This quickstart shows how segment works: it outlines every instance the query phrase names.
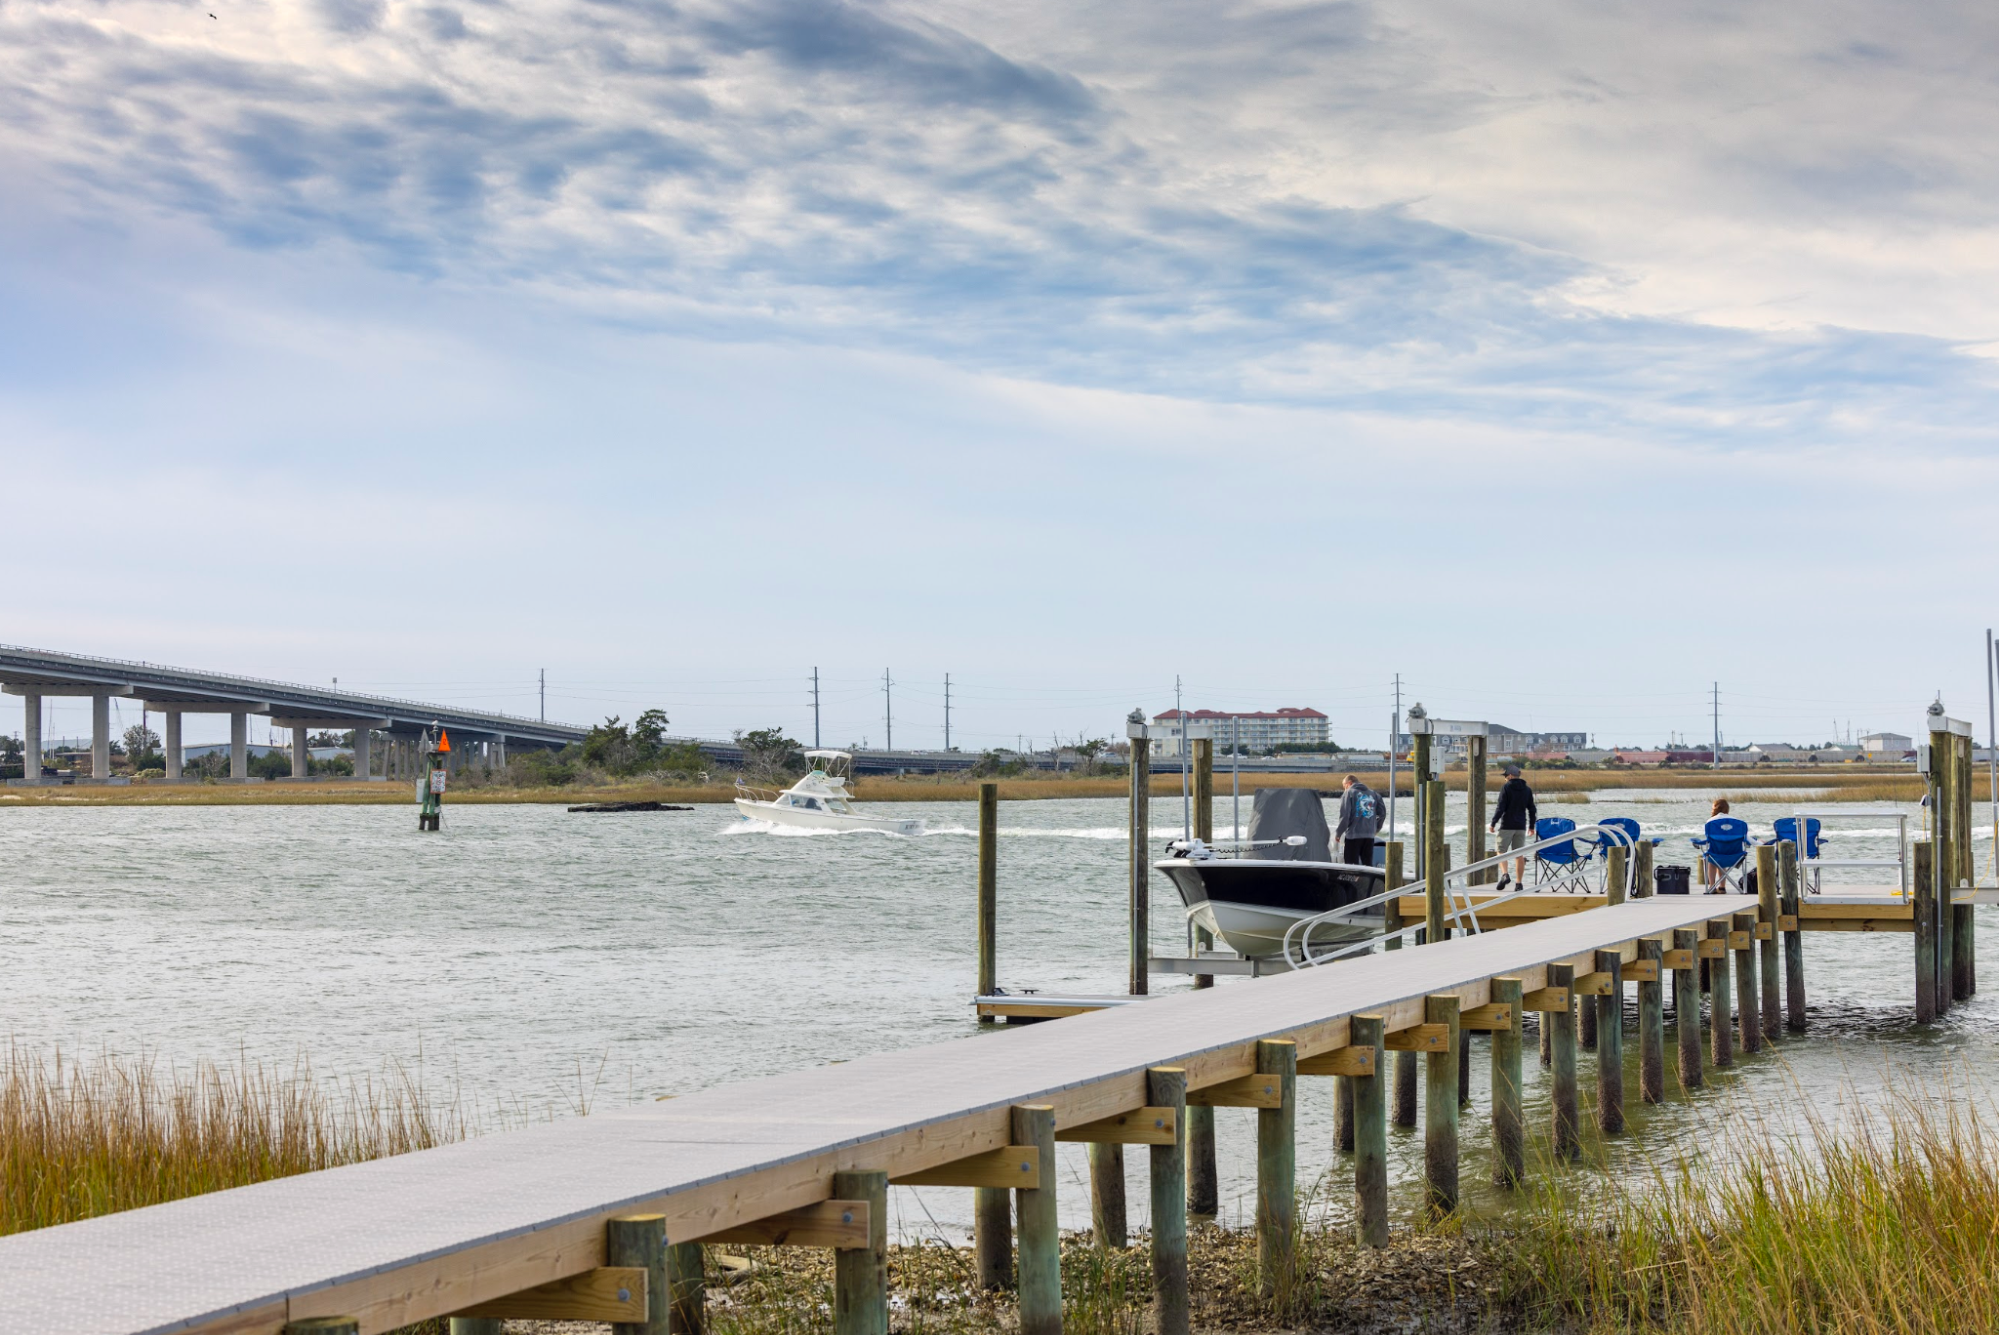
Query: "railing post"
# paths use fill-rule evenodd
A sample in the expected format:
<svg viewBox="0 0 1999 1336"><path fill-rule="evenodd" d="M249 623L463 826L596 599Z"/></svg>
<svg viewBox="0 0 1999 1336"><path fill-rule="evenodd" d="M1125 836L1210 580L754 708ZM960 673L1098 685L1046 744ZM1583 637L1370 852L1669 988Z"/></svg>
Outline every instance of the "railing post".
<svg viewBox="0 0 1999 1336"><path fill-rule="evenodd" d="M1118 1143L1090 1142L1086 1154L1090 1172L1093 1240L1098 1246L1119 1249L1126 1247L1128 1240L1127 1210L1123 1147Z"/></svg>
<svg viewBox="0 0 1999 1336"><path fill-rule="evenodd" d="M1676 1034L1678 1050L1678 1077L1683 1090L1690 1092L1702 1086L1704 1080L1700 1033L1701 1006L1696 974L1695 963L1673 971ZM1691 961L1698 949L1699 933L1692 929L1676 929L1673 936L1674 950L1687 952Z"/></svg>
<svg viewBox="0 0 1999 1336"><path fill-rule="evenodd" d="M1709 939L1719 939L1723 945L1720 954L1707 959L1709 967L1711 1062L1718 1069L1731 1067L1733 1062L1731 999L1727 937L1731 926L1728 918L1706 921L1706 934Z"/></svg>
<svg viewBox="0 0 1999 1336"><path fill-rule="evenodd" d="M1553 1152L1556 1160L1573 1160L1580 1156L1580 1145L1577 1080L1576 1000L1573 994L1574 968L1565 964L1552 964L1546 970L1547 986L1570 989L1569 1004L1561 1012L1542 1013L1542 1023L1551 1030Z"/></svg>
<svg viewBox="0 0 1999 1336"><path fill-rule="evenodd" d="M1524 1129L1522 1103L1523 984L1518 977L1498 977L1491 980L1490 1002L1511 1006L1511 1025L1491 1032L1491 1091L1493 1142L1493 1183L1500 1187L1517 1187L1524 1174Z"/></svg>
<svg viewBox="0 0 1999 1336"><path fill-rule="evenodd" d="M1354 1097L1356 1222L1359 1241L1367 1247L1387 1247L1389 1234L1387 1192L1384 1021L1380 1015L1358 1015L1350 1018L1349 1045L1373 1050L1372 1075L1350 1078Z"/></svg>
<svg viewBox="0 0 1999 1336"><path fill-rule="evenodd" d="M1149 1162L1152 1219L1153 1329L1165 1336L1187 1333L1191 1328L1187 1243L1186 1172L1186 1072L1179 1068L1153 1068L1148 1073L1148 1102L1154 1106L1175 1109L1176 1137L1173 1145L1149 1147Z"/></svg>
<svg viewBox="0 0 1999 1336"><path fill-rule="evenodd" d="M647 1317L643 1323L612 1323L614 1333L663 1333L688 1329L672 1324L672 1301L673 1277L662 1215L641 1215L612 1219L606 1224L605 1265L644 1268L647 1273ZM693 1331L706 1329L697 1325Z"/></svg>
<svg viewBox="0 0 1999 1336"><path fill-rule="evenodd" d="M1783 1031L1778 932L1780 889L1777 877L1777 850L1771 845L1759 845L1755 851L1758 882L1758 931L1768 931L1769 937L1757 939L1759 966L1761 1026L1763 1037L1774 1044Z"/></svg>
<svg viewBox="0 0 1999 1336"><path fill-rule="evenodd" d="M889 1330L887 1255L888 1175L881 1171L846 1171L833 1174L832 1189L835 1200L865 1200L870 1204L869 1243L866 1249L839 1249L834 1254L835 1283L834 1330L844 1336L886 1336Z"/></svg>
<svg viewBox="0 0 1999 1336"><path fill-rule="evenodd" d="M1646 1104L1659 1104L1664 1100L1664 1048L1663 1019L1664 977L1662 965L1663 951L1661 943L1657 938L1644 938L1638 942L1638 960L1651 963L1659 977L1649 981L1641 981L1638 986L1641 1098Z"/></svg>
<svg viewBox="0 0 1999 1336"><path fill-rule="evenodd" d="M1424 1096L1426 1185L1431 1217L1442 1218L1455 1210L1459 1199L1459 1023L1460 1001L1456 995L1433 995L1425 998L1425 1023L1448 1025L1447 1042L1442 1049L1425 1052L1426 1080Z"/></svg>
<svg viewBox="0 0 1999 1336"><path fill-rule="evenodd" d="M1800 871L1798 861L1798 845L1787 840L1777 847L1782 890L1781 913L1790 918L1794 926L1783 932L1786 982L1786 1026L1793 1032L1802 1033L1807 1029L1806 998L1802 941Z"/></svg>
<svg viewBox="0 0 1999 1336"><path fill-rule="evenodd" d="M1060 1266L1060 1245L1056 1190L1055 1116L1051 1105L1019 1105L1011 1110L1012 1143L1040 1148L1038 1187L1016 1191L1019 1232L1018 1310L1020 1331L1028 1336L1049 1336L1063 1331L1063 1311Z"/></svg>
<svg viewBox="0 0 1999 1336"><path fill-rule="evenodd" d="M1296 1044L1287 1040L1259 1040L1257 1046L1257 1073L1279 1078L1280 1107L1258 1109L1257 1132L1259 1277L1262 1294L1282 1309L1291 1304L1295 1274L1295 1138Z"/></svg>
<svg viewBox="0 0 1999 1336"><path fill-rule="evenodd" d="M1622 1005L1623 998L1621 952L1614 950L1598 950L1595 955L1595 972L1610 974L1610 992L1592 998L1598 1019L1597 1118L1600 1131L1606 1134L1622 1133L1625 1128L1623 1100Z"/></svg>
<svg viewBox="0 0 1999 1336"><path fill-rule="evenodd" d="M1732 920L1734 932L1748 935L1747 945L1735 951L1737 999L1740 1050L1745 1054L1758 1053L1762 1045L1762 1032L1757 975L1757 943L1753 933L1758 917L1753 910L1735 913Z"/></svg>

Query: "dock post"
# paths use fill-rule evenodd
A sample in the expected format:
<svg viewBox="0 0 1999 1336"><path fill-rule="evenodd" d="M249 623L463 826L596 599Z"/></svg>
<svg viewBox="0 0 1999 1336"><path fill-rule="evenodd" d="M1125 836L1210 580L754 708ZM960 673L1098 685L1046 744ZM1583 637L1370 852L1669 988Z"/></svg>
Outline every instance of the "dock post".
<svg viewBox="0 0 1999 1336"><path fill-rule="evenodd" d="M1257 1046L1257 1072L1279 1078L1280 1107L1259 1109L1257 1113L1257 1148L1258 1186L1257 1212L1260 1287L1265 1298L1274 1300L1280 1309L1290 1306L1295 1274L1295 1184L1296 1044L1288 1040L1259 1040Z"/></svg>
<svg viewBox="0 0 1999 1336"><path fill-rule="evenodd" d="M1180 1336L1191 1329L1187 1243L1186 1072L1180 1068L1152 1068L1147 1075L1149 1104L1175 1110L1177 1136L1173 1144L1149 1146L1149 1168L1152 1219L1153 1329L1165 1336Z"/></svg>
<svg viewBox="0 0 1999 1336"><path fill-rule="evenodd" d="M1412 1052L1398 1051L1393 1056L1392 1119L1397 1126L1415 1127L1417 1110L1416 1087L1417 1056ZM1390 840L1385 852L1385 887L1397 890L1406 884L1404 874L1404 843ZM1391 900L1384 907L1384 930L1393 933L1405 926L1397 901ZM1386 943L1384 950L1401 950L1405 944L1399 938Z"/></svg>
<svg viewBox="0 0 1999 1336"><path fill-rule="evenodd" d="M1553 1151L1556 1160L1574 1160L1580 1155L1577 1077L1576 1015L1573 965L1551 964L1546 969L1546 986L1570 990L1569 1003L1562 1011L1542 1013L1542 1022L1551 1032Z"/></svg>
<svg viewBox="0 0 1999 1336"><path fill-rule="evenodd" d="M1663 1007L1664 990L1663 951L1661 943L1657 938L1645 938L1638 942L1638 960L1652 964L1660 977L1638 983L1638 1002L1641 1100L1647 1104L1660 1104L1664 1098L1664 1030Z"/></svg>
<svg viewBox="0 0 1999 1336"><path fill-rule="evenodd" d="M1763 1038L1774 1044L1783 1031L1778 932L1780 889L1777 874L1777 850L1771 845L1760 845L1755 850L1758 888L1757 932L1767 932L1769 936L1758 939L1761 1024Z"/></svg>
<svg viewBox="0 0 1999 1336"><path fill-rule="evenodd" d="M1634 898L1651 898L1655 893L1656 886L1654 871L1655 847L1649 839L1641 839L1637 846L1635 854L1636 864L1634 869L1632 894Z"/></svg>
<svg viewBox="0 0 1999 1336"><path fill-rule="evenodd" d="M1387 1191L1384 1020L1380 1015L1355 1015L1349 1021L1349 1045L1373 1050L1372 1074L1349 1079L1354 1095L1356 1150L1354 1164L1357 1232L1363 1246L1386 1248L1389 1236Z"/></svg>
<svg viewBox="0 0 1999 1336"><path fill-rule="evenodd" d="M1213 841L1214 771L1212 738L1196 738L1190 740L1193 764L1192 821L1194 837L1212 846Z"/></svg>
<svg viewBox="0 0 1999 1336"><path fill-rule="evenodd" d="M1487 858L1485 843L1487 832L1487 799L1486 784L1489 741L1485 734L1473 734L1467 737L1467 866L1473 866ZM1477 884L1491 884L1497 881L1496 869L1470 874Z"/></svg>
<svg viewBox="0 0 1999 1336"><path fill-rule="evenodd" d="M1016 1105L1011 1112L1012 1143L1039 1147L1040 1164L1037 1188L1016 1190L1019 1227L1018 1311L1020 1331L1028 1336L1059 1336L1063 1329L1059 1227L1056 1192L1055 1116L1052 1105Z"/></svg>
<svg viewBox="0 0 1999 1336"><path fill-rule="evenodd" d="M1090 1172L1093 1242L1100 1247L1123 1249L1128 1243L1127 1211L1123 1148L1120 1143L1092 1142L1087 1145L1087 1158Z"/></svg>
<svg viewBox="0 0 1999 1336"><path fill-rule="evenodd" d="M1935 1021L1937 1014L1937 974L1936 893L1933 842L1919 841L1912 845L1913 908L1916 988L1915 1020L1920 1024Z"/></svg>
<svg viewBox="0 0 1999 1336"><path fill-rule="evenodd" d="M666 1249L666 1291L670 1302L665 1330L678 1333L698 1334L707 1332L705 1301L705 1250L700 1243L669 1244Z"/></svg>
<svg viewBox="0 0 1999 1336"><path fill-rule="evenodd" d="M997 987L996 964L997 809L999 787L996 781L982 781L979 787L978 814L977 925L977 993L982 997L992 995ZM997 1017L980 1015L980 1024L994 1024Z"/></svg>
<svg viewBox="0 0 1999 1336"><path fill-rule="evenodd" d="M497 1318L451 1317L448 1321L448 1330L451 1336L499 1336L503 1327L503 1320Z"/></svg>
<svg viewBox="0 0 1999 1336"><path fill-rule="evenodd" d="M1947 933L1950 994L1955 1001L1967 1001L1975 990L1975 923L1972 906L1955 904L1955 890L1975 885L1976 873L1972 839L1973 774L1972 767L1973 743L1971 737L1952 733L1953 801L1950 808L1954 865L1948 881L1949 891L1943 902L1949 928Z"/></svg>
<svg viewBox="0 0 1999 1336"><path fill-rule="evenodd" d="M1490 984L1490 1002L1511 1006L1511 1026L1491 1032L1491 1093L1493 1141L1493 1184L1498 1187L1517 1187L1524 1174L1524 1131L1522 1105L1523 982L1518 977L1496 977Z"/></svg>
<svg viewBox="0 0 1999 1336"><path fill-rule="evenodd" d="M674 1270L665 1233L665 1216L653 1214L614 1218L606 1223L604 1261L608 1266L645 1268L647 1275L647 1315L643 1323L614 1323L614 1333L665 1333L671 1331L704 1331L705 1326L684 1327L673 1324ZM700 1245L691 1245L698 1255Z"/></svg>
<svg viewBox="0 0 1999 1336"><path fill-rule="evenodd" d="M1335 1098L1335 1140L1339 1153L1350 1154L1355 1153L1356 1143L1354 1120L1354 1093L1350 1083L1354 1078L1336 1076L1334 1080Z"/></svg>
<svg viewBox="0 0 1999 1336"><path fill-rule="evenodd" d="M1932 715L1933 726L1929 734L1933 799L1931 804L1933 876L1935 881L1935 1010L1939 1017L1948 1013L1953 1004L1953 892L1959 881L1959 841L1957 837L1957 773L1954 735L1935 726L1945 723L1940 715Z"/></svg>
<svg viewBox="0 0 1999 1336"><path fill-rule="evenodd" d="M887 1256L888 1176L884 1171L846 1171L833 1174L831 1187L835 1200L866 1200L870 1207L868 1247L835 1250L835 1259L834 1331L845 1336L886 1336L890 1329L889 1320Z"/></svg>
<svg viewBox="0 0 1999 1336"><path fill-rule="evenodd" d="M1734 914L1732 921L1733 931L1744 939L1745 945L1736 948L1735 956L1739 1041L1739 1048L1745 1054L1753 1054L1761 1050L1763 1029L1759 1002L1757 943L1754 934L1757 916L1753 910Z"/></svg>
<svg viewBox="0 0 1999 1336"><path fill-rule="evenodd" d="M1142 996L1148 992L1149 951L1149 843L1150 751L1141 712L1133 710L1134 720L1129 724L1131 757L1130 761L1131 781L1128 835L1128 936L1129 994Z"/></svg>
<svg viewBox="0 0 1999 1336"><path fill-rule="evenodd" d="M1673 970L1676 1034L1678 1050L1678 1076L1683 1091L1691 1092L1704 1084L1703 1063L1699 1031L1701 1008L1695 967L1690 966ZM1674 950L1687 953L1682 959L1694 960L1698 950L1699 933L1691 929L1677 929L1673 935Z"/></svg>
<svg viewBox="0 0 1999 1336"><path fill-rule="evenodd" d="M1538 1054L1540 1065L1544 1068L1551 1068L1552 1056L1552 1024L1549 1018L1550 1013L1537 1013Z"/></svg>
<svg viewBox="0 0 1999 1336"><path fill-rule="evenodd" d="M1441 780L1426 780L1423 784L1424 800L1423 805L1424 878L1426 907L1426 944L1442 943L1447 937L1444 878L1448 867L1447 846L1444 833L1445 783Z"/></svg>
<svg viewBox="0 0 1999 1336"><path fill-rule="evenodd" d="M1629 875L1631 864L1631 851L1621 844L1613 844L1607 852L1606 873L1606 904L1613 905L1625 903L1628 899Z"/></svg>
<svg viewBox="0 0 1999 1336"><path fill-rule="evenodd" d="M1780 912L1795 925L1782 933L1786 989L1786 1028L1800 1034L1806 1030L1806 999L1801 924L1799 920L1801 895L1797 845L1789 840L1778 844L1778 860L1781 890Z"/></svg>
<svg viewBox="0 0 1999 1336"><path fill-rule="evenodd" d="M1449 1029L1445 1047L1425 1053L1426 1085L1424 1096L1426 1181L1428 1201L1432 1218L1442 1218L1455 1210L1459 1197L1459 1116L1458 1091L1460 999L1455 995L1432 995L1425 998L1425 1024L1445 1024Z"/></svg>
<svg viewBox="0 0 1999 1336"><path fill-rule="evenodd" d="M360 1333L359 1319L351 1316L320 1316L292 1320L281 1326L280 1331L301 1336L337 1336L348 1333Z"/></svg>
<svg viewBox="0 0 1999 1336"><path fill-rule="evenodd" d="M1598 1018L1597 1117L1600 1132L1616 1135L1625 1131L1623 1073L1622 1022L1623 985L1621 952L1615 950L1600 950L1595 953L1595 971L1610 975L1610 991L1593 999Z"/></svg>
<svg viewBox="0 0 1999 1336"><path fill-rule="evenodd" d="M1709 958L1711 1063L1719 1070L1732 1066L1733 1060L1731 1001L1727 939L1730 928L1729 919L1706 921L1706 937L1720 940L1723 948L1719 954Z"/></svg>
<svg viewBox="0 0 1999 1336"><path fill-rule="evenodd" d="M1579 1048L1583 1051L1594 1052L1598 1046L1597 1023L1597 1010L1593 1003L1593 999L1586 1001L1578 999L1576 1018Z"/></svg>
<svg viewBox="0 0 1999 1336"><path fill-rule="evenodd" d="M1004 1291L1014 1288L1012 1206L1006 1188L974 1188L974 1246L976 1261L977 1285L983 1291Z"/></svg>

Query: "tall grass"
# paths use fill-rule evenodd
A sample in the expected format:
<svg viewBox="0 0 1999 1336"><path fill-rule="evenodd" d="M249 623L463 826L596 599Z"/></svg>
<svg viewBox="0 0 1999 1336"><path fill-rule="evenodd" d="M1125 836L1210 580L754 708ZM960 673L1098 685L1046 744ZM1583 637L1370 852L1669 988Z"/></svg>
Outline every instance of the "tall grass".
<svg viewBox="0 0 1999 1336"><path fill-rule="evenodd" d="M391 1066L380 1080L321 1081L301 1062L286 1074L258 1064L161 1068L155 1060L104 1054L81 1064L59 1052L43 1057L10 1045L0 1077L0 1235L33 1229L241 1185L416 1150L460 1139L469 1131L456 1103L434 1103L405 1069Z"/></svg>
<svg viewBox="0 0 1999 1336"><path fill-rule="evenodd" d="M1873 1115L1839 1127L1817 1119L1796 1136L1751 1127L1701 1166L1682 1165L1649 1185L1585 1207L1555 1187L1530 1208L1511 1249L1510 1296L1535 1327L1703 1332L1999 1331L1999 1144L1990 1128L1999 1111L1981 1091L1969 1099L1962 1085L1933 1090L1908 1079Z"/></svg>

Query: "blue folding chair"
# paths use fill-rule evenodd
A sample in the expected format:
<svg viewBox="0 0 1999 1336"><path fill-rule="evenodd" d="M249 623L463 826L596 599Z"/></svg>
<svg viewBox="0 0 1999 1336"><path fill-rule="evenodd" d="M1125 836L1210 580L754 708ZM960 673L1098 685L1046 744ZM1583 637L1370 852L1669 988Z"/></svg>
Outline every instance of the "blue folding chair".
<svg viewBox="0 0 1999 1336"><path fill-rule="evenodd" d="M1553 891L1571 890L1581 892L1588 891L1586 872L1590 855L1572 839L1549 845L1535 852L1536 878L1542 889ZM1536 841L1548 840L1573 833L1577 824L1568 818L1548 817L1538 819L1535 828Z"/></svg>
<svg viewBox="0 0 1999 1336"><path fill-rule="evenodd" d="M1720 872L1723 887L1741 894L1743 878L1747 870L1748 853L1751 846L1746 821L1730 816L1714 817L1705 824L1704 837L1692 837L1691 841L1710 865Z"/></svg>
<svg viewBox="0 0 1999 1336"><path fill-rule="evenodd" d="M1634 818L1617 816L1603 818L1596 824L1621 832L1626 838L1621 840L1605 831L1588 841L1592 845L1595 857L1601 857L1607 864L1610 849L1623 846L1635 854L1636 846L1646 838L1642 836L1640 823ZM1654 836L1649 842L1655 847L1662 841ZM1651 894L1651 888L1645 888L1642 894Z"/></svg>
<svg viewBox="0 0 1999 1336"><path fill-rule="evenodd" d="M1818 880L1819 869L1810 862L1820 857L1822 845L1820 835L1822 823L1819 818L1811 817L1804 818L1804 840L1798 841L1798 817L1782 817L1773 821L1773 838L1767 843L1774 844L1790 840L1800 848L1801 878L1805 883L1806 893L1817 894L1819 889Z"/></svg>

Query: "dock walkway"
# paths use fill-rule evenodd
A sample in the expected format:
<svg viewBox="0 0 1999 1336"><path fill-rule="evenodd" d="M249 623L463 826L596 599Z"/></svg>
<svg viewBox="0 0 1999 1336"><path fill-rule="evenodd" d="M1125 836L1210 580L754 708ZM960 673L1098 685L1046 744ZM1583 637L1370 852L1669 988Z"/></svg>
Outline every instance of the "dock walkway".
<svg viewBox="0 0 1999 1336"><path fill-rule="evenodd" d="M830 1199L835 1171L884 1171L896 1180L1009 1146L1014 1105L1052 1105L1058 1130L1146 1107L1148 1067L1182 1066L1191 1091L1254 1075L1258 1039L1294 1040L1300 1060L1347 1046L1350 1016L1378 1013L1390 1031L1423 1023L1426 997L1455 994L1466 1008L1487 1004L1494 977L1517 977L1528 990L1543 988L1550 964L1592 969L1599 949L1637 959L1637 943L1758 906L1750 897L1655 897L1225 988L1175 994L1018 1030L987 1034L709 1089L693 1095L0 1238L0 1330L11 1332L267 1330L325 1315L355 1315L366 1332L449 1314L604 1265L607 1221L637 1212L664 1214L667 1239L687 1243Z"/></svg>

